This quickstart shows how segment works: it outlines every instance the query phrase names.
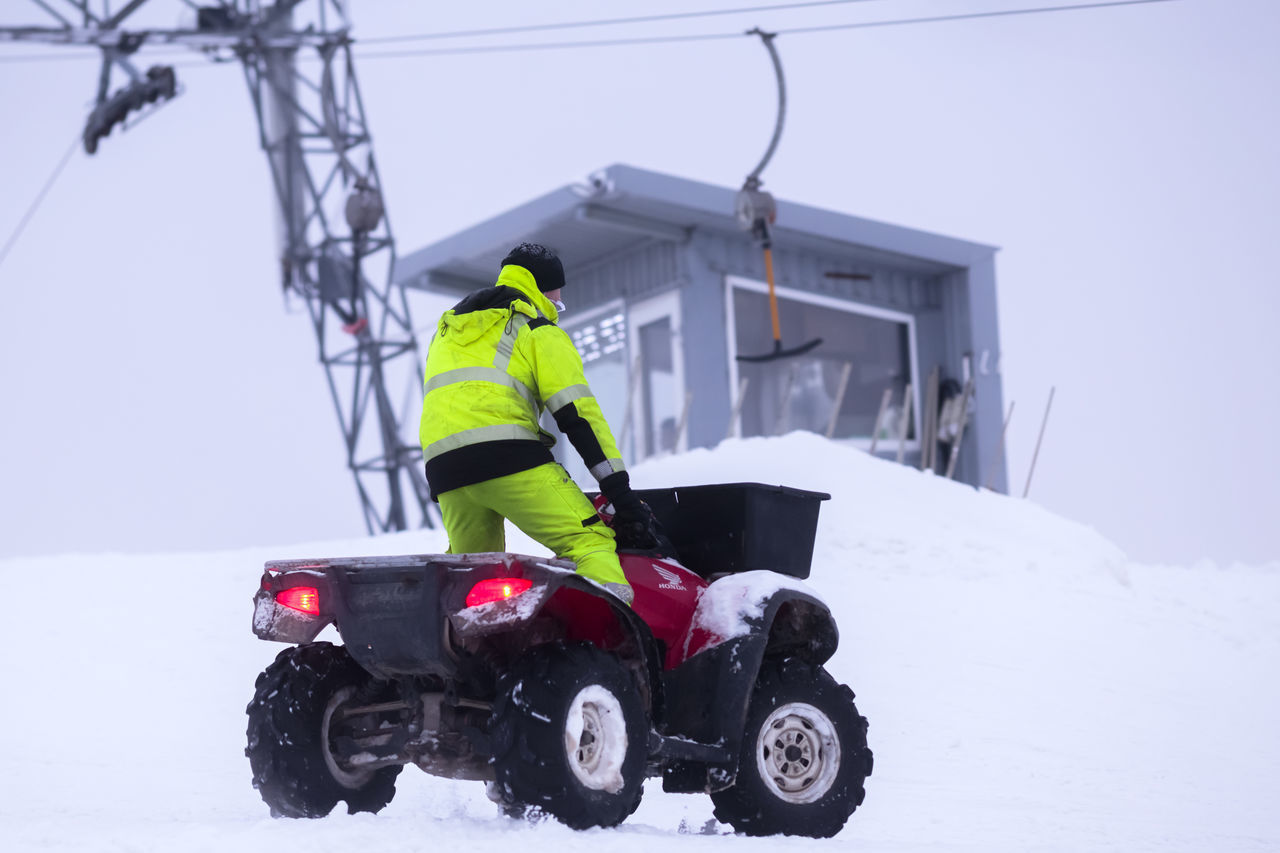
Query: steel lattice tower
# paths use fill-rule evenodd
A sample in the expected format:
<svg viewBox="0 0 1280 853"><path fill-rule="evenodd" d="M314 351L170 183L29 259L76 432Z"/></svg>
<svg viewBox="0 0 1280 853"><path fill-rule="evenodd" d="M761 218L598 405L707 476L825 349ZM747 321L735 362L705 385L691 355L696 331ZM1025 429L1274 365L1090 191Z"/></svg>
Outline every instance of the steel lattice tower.
<svg viewBox="0 0 1280 853"><path fill-rule="evenodd" d="M31 0L58 22L56 26L0 28L0 41L24 41L98 47L103 55L96 102L85 127L85 149L91 154L111 128L157 107L178 92L172 67L154 66L143 73L132 63L141 47L158 44L186 46L221 61L236 60L242 66L257 118L261 145L268 159L278 211L282 286L305 301L344 440L347 465L354 475L368 531L381 532L433 525L431 503L416 440L403 434L388 389L422 385L421 362L404 291L391 281L396 245L383 208L381 182L351 54L350 25L340 0L234 0L198 7L195 30L125 29L122 25L148 0L131 0L114 12L93 13L87 0ZM110 80L121 71L127 82L113 92Z"/></svg>

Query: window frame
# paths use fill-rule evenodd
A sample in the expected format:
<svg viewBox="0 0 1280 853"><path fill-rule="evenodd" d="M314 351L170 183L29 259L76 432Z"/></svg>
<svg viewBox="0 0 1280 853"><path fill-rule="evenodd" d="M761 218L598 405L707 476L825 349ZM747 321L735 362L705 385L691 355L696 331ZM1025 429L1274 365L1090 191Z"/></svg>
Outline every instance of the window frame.
<svg viewBox="0 0 1280 853"><path fill-rule="evenodd" d="M908 367L911 384L911 424L916 437L907 439L904 443L905 450L920 451L921 414L920 409L922 393L920 385L918 348L915 317L908 313L782 286L775 286L776 297L872 318L890 321L906 325L908 334ZM737 323L735 308L735 289L768 295L769 289L767 282L728 273L725 277L725 307L727 323L726 343L729 369L729 396L731 406L735 405L739 378L736 341ZM849 437L843 438L836 437L832 440L869 450L872 438ZM897 448L898 442L896 436L877 441L878 448ZM735 427L740 435L740 425Z"/></svg>
<svg viewBox="0 0 1280 853"><path fill-rule="evenodd" d="M673 375L673 386L679 390L679 399L667 401L674 404L677 411L682 411L683 397L688 390L685 366L685 351L683 335L683 310L681 289L676 287L653 294L628 304L627 311L629 356L632 370L636 369L636 359L641 347L640 328L665 317L670 319ZM642 364L634 377L629 373L629 392L639 398L631 401L633 408L631 425L632 455L636 463L664 455L664 451L658 451L651 455L641 453L651 437L653 412L648 411L644 403L644 390L642 386L646 380ZM687 425L671 452L677 454L687 451L690 446Z"/></svg>

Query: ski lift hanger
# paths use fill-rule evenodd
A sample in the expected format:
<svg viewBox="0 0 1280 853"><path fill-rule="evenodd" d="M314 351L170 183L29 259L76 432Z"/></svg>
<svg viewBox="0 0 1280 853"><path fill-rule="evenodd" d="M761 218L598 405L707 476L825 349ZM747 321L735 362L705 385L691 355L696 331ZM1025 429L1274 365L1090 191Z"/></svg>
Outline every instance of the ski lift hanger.
<svg viewBox="0 0 1280 853"><path fill-rule="evenodd" d="M771 228L776 220L777 207L773 195L761 189L761 174L777 149L784 123L786 108L786 89L780 58L773 43L776 33L769 33L754 27L748 34L758 35L769 53L776 76L778 96L778 110L773 134L763 158L747 177L735 200L735 213L739 226L751 232L763 251L774 346L771 352L760 355L738 355L737 360L748 362L765 362L803 355L821 344L822 338L816 338L793 348L783 348L773 265Z"/></svg>

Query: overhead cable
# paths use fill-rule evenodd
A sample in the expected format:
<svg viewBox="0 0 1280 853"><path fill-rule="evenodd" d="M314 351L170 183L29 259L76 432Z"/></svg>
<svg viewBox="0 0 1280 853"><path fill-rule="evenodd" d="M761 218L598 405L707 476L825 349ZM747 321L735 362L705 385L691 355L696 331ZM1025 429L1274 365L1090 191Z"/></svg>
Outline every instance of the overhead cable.
<svg viewBox="0 0 1280 853"><path fill-rule="evenodd" d="M414 49L383 51L356 51L357 59L401 58L430 55L453 55L483 53L538 51L590 47L604 47L734 39L742 38L743 33L737 32L695 34L554 42L543 42L463 47Z"/></svg>
<svg viewBox="0 0 1280 853"><path fill-rule="evenodd" d="M4 245L0 250L0 266L4 261L28 223L32 218L55 183L60 176L76 150L82 142L81 135L78 133L57 165L20 220Z"/></svg>
<svg viewBox="0 0 1280 853"><path fill-rule="evenodd" d="M388 51L356 51L358 59L401 58L419 56L538 51L545 50L720 40L742 37L748 33L731 32L682 35L553 42L482 45L462 47L428 48ZM1084 10L1173 2L1175 0L1110 0L1094 3L955 14L951 15L883 20L774 29L776 35L810 34L820 32L946 22L963 20Z"/></svg>
<svg viewBox="0 0 1280 853"><path fill-rule="evenodd" d="M792 28L778 30L779 34L801 34L814 32L912 24L934 23L960 20L1059 12L1169 2L1173 0L1112 0L1108 2L1097 2L1093 3L971 13L961 13L951 15L880 21Z"/></svg>
<svg viewBox="0 0 1280 853"><path fill-rule="evenodd" d="M772 11L778 11L866 2L874 0L804 0L797 2L722 9L591 20L548 23L392 36L378 36L355 39L360 44L383 44L511 34L569 29L633 24ZM96 57L96 53L87 55L50 53L46 54L28 54L9 57L0 56L0 63L81 60Z"/></svg>
<svg viewBox="0 0 1280 853"><path fill-rule="evenodd" d="M662 14L605 19L538 24L394 36L371 37L357 39L358 44L376 44L511 34L529 32L643 23L770 11L776 11L864 2L872 0L810 0L806 2L798 2L735 8Z"/></svg>
<svg viewBox="0 0 1280 853"><path fill-rule="evenodd" d="M548 42L517 43L379 51L360 49L367 44L466 36L645 22L662 19L737 13L756 10L784 9L849 2L865 2L869 0L820 0L820 2L800 3L695 13L678 13L670 15L537 25L517 28L502 28L410 36L357 40L355 54L359 60L473 54L527 52L566 49L725 40L745 36L745 32L729 32ZM775 29L776 35L798 35L822 32L948 22L999 17L1018 16L1174 2L1176 0L1109 0L1103 2L966 13L948 15L868 21ZM89 56L64 56L57 54L0 56L0 63L42 61L61 59L85 59ZM208 67L204 61L172 63L181 68ZM298 59L314 58L302 53Z"/></svg>

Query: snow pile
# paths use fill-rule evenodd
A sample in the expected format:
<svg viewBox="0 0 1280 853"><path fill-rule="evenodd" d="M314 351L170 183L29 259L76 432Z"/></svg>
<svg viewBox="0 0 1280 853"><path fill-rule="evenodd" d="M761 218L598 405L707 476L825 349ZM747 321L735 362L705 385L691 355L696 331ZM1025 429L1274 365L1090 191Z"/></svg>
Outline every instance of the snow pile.
<svg viewBox="0 0 1280 853"><path fill-rule="evenodd" d="M274 558L435 552L446 548L442 532L426 531L344 542L180 555L81 555L0 561L7 602L0 719L0 822L5 851L348 851L353 849L505 851L514 845L646 853L656 844L692 849L835 847L859 851L1232 850L1280 848L1280 818L1273 802L1280 785L1280 686L1280 566L1137 566L1096 533L1036 507L885 463L808 434L781 438L737 441L639 466L632 475L637 487L752 481L826 491L809 585L833 607L841 629L841 646L828 668L857 691L877 760L866 802L834 841L723 839L706 796L668 795L651 779L639 812L618 830L577 833L553 823L530 825L499 818L479 783L449 783L406 768L395 800L380 817L337 814L321 821L273 821L249 784L244 713L256 675L280 649L250 634L251 602L263 561ZM513 533L509 549L544 554L541 548Z"/></svg>
<svg viewBox="0 0 1280 853"><path fill-rule="evenodd" d="M935 563L950 576L988 577L1015 564L1030 570L1071 563L1123 579L1126 560L1122 552L1091 529L1054 516L1031 503L1017 501L883 461L809 433L793 433L782 439L756 438L726 442L713 450L702 449L644 464L631 477L636 488L742 481L761 482L829 493L833 499L823 504L814 560L815 583L821 576L823 563L909 568Z"/></svg>

